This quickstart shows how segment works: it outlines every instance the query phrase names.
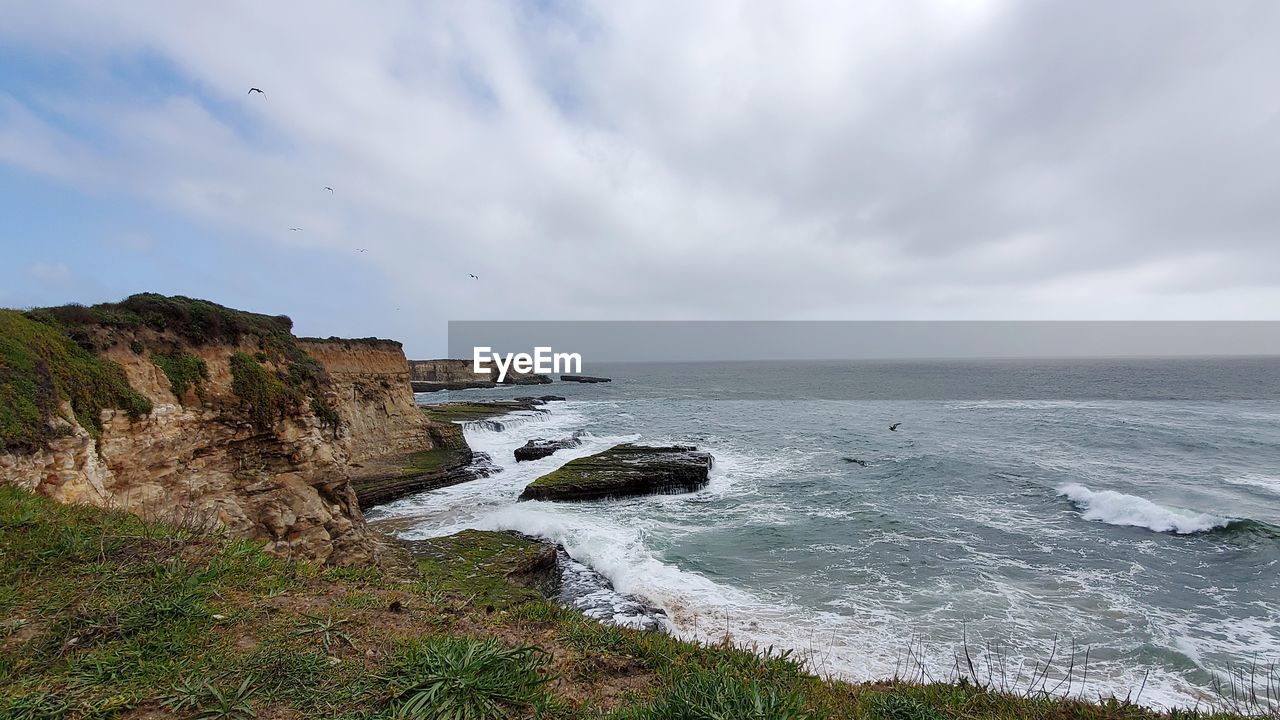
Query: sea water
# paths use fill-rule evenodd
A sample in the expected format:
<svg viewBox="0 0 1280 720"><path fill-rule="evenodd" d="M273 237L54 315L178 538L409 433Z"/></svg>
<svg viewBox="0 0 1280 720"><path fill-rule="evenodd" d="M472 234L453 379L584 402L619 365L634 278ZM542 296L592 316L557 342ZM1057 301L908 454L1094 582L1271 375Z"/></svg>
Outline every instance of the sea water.
<svg viewBox="0 0 1280 720"><path fill-rule="evenodd" d="M1280 359L1164 361L650 364L589 368L614 378L610 384L521 387L418 396L421 402L557 393L568 400L465 429L471 448L488 454L500 471L486 479L405 498L370 512L372 520L395 518L405 538L435 537L469 527L516 530L560 542L574 560L608 580L596 593L622 598L596 617L642 625L641 604L662 609L665 630L684 637L794 650L818 673L855 680L901 676L941 680L971 672L998 685L1026 687L1044 662L1054 661L1040 687L1087 697L1131 697L1151 706L1189 706L1214 700L1213 684L1232 670L1280 660ZM622 442L695 444L716 457L708 487L696 493L578 503L516 502L524 485L564 463ZM512 451L529 439L563 437L584 430L583 445L535 462L515 463Z"/></svg>

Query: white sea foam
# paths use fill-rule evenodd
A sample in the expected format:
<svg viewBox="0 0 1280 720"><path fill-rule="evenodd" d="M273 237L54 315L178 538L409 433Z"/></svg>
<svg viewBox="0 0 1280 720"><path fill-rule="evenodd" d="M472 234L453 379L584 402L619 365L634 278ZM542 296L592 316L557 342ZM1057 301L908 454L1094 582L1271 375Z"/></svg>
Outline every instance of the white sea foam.
<svg viewBox="0 0 1280 720"><path fill-rule="evenodd" d="M1203 532L1227 525L1231 519L1184 509L1163 506L1141 497L1109 490L1095 491L1076 482L1059 487L1058 494L1071 500L1081 511L1085 519L1114 525L1142 527L1158 532L1173 532L1179 534L1188 534Z"/></svg>
<svg viewBox="0 0 1280 720"><path fill-rule="evenodd" d="M706 436L696 441L717 458L708 487L696 493L587 503L516 502L519 492L533 479L571 460L629 440L650 443L689 441L686 437L583 436L583 445L534 462L516 463L511 452L532 437L559 437L584 428L593 416L611 409L597 404L567 402L518 424L504 424L502 430L471 425L465 432L472 449L489 453L501 472L491 477L413 497L379 510L380 514L414 521L405 538L446 535L466 527L516 530L560 542L572 557L607 577L616 591L665 610L667 630L686 639L717 641L728 634L736 643L793 650L809 659L814 672L857 680L871 680L893 675L904 647L918 628L931 626L929 615L906 617L901 608L929 593L915 587L892 591L902 578L881 568L842 568L832 581L870 577L891 590L866 594L850 583L847 592L818 608L792 602L787 590L747 589L687 568L683 562L665 557L662 548L671 538L736 527L749 520L759 523L765 510L771 520L794 514L776 500L778 479L800 474L813 457L797 450L763 453L734 445L732 439ZM1186 533L1209 529L1226 520L1163 507L1134 496L1073 485L1061 489L1091 519ZM1096 653L1090 664L1090 693L1124 695L1145 682L1144 703L1168 706L1193 705L1198 696L1179 676L1164 669L1100 660ZM1032 609L1041 605L1045 587L951 587L941 594L964 597L963 592L999 595L1008 631L1031 663L1047 655L1052 638L1040 637ZM929 647L916 649L932 669L945 675L960 637L933 637ZM1098 597L1106 608L1126 608L1134 605L1118 587L1116 597ZM1144 509L1145 522L1127 522L1117 508ZM1072 636L1088 636L1089 624L1065 626ZM1082 577L1071 581L1080 587L1097 585L1098 579ZM626 623L631 615L615 612L612 621ZM941 606L934 610L944 616L955 609ZM859 542L861 537L853 533L843 544ZM904 537L904 543L919 543L920 538Z"/></svg>
<svg viewBox="0 0 1280 720"><path fill-rule="evenodd" d="M1273 494L1280 494L1280 477L1279 477L1251 473L1236 477L1229 476L1223 479L1230 484L1240 486L1244 486L1261 489L1269 492Z"/></svg>

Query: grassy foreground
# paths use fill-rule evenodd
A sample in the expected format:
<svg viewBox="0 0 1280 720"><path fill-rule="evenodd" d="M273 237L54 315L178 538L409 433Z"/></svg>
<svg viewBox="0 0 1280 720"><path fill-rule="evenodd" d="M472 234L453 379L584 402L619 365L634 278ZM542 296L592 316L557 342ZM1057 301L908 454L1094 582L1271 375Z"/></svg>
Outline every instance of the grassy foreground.
<svg viewBox="0 0 1280 720"><path fill-rule="evenodd" d="M420 545L417 566L398 571L335 569L271 558L253 543L203 536L90 507L63 506L11 487L0 486L0 718L611 718L615 720L698 718L877 718L885 720L933 720L943 718L1151 718L1166 717L1128 704L1016 698L962 685L848 684L811 678L793 658L681 642L667 636L604 626L546 601L537 591L511 583L538 566L546 547L508 535L470 531Z"/></svg>

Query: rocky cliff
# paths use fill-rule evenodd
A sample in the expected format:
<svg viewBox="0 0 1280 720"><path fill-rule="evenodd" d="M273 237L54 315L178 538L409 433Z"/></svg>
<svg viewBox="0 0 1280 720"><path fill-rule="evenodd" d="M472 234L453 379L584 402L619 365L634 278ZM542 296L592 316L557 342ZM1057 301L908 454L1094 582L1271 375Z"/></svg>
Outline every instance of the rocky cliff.
<svg viewBox="0 0 1280 720"><path fill-rule="evenodd" d="M464 359L435 359L431 360L409 360L412 385L415 392L428 392L448 390L497 387L498 370L490 366L488 375L477 375L474 370L472 361ZM541 374L521 373L509 370L502 384L509 385L524 385L547 384L552 382L551 378Z"/></svg>
<svg viewBox="0 0 1280 720"><path fill-rule="evenodd" d="M19 314L6 310L0 346L0 430L0 482L16 484L62 501L121 508L140 515L206 528L220 527L237 536L264 540L269 552L342 564L375 561L386 549L366 528L350 478L368 461L433 449L440 434L413 405L406 360L398 343L386 341L299 341L291 335L289 318L243 313L202 301L143 294L112 305L58 308Z"/></svg>

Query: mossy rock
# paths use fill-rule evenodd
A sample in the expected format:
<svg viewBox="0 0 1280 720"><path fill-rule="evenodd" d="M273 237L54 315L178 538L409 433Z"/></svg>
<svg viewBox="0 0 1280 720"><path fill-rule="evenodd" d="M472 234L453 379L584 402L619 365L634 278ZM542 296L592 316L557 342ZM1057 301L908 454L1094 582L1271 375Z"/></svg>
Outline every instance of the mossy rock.
<svg viewBox="0 0 1280 720"><path fill-rule="evenodd" d="M521 399L484 402L451 402L421 407L429 419L438 422L469 422L483 420L501 415L519 411L535 410L546 402L536 398L519 398Z"/></svg>
<svg viewBox="0 0 1280 720"><path fill-rule="evenodd" d="M539 478L525 488L520 500L586 500L652 494L665 494L696 491L707 484L713 459L709 453L697 451L693 446L648 447L629 443L616 446L598 454L573 460L556 470Z"/></svg>
<svg viewBox="0 0 1280 720"><path fill-rule="evenodd" d="M425 562L420 563L420 570L441 589L467 593L488 604L503 607L552 594L558 586L560 574L556 551L553 545L515 533L474 530L465 530L454 535L408 542L411 552Z"/></svg>

